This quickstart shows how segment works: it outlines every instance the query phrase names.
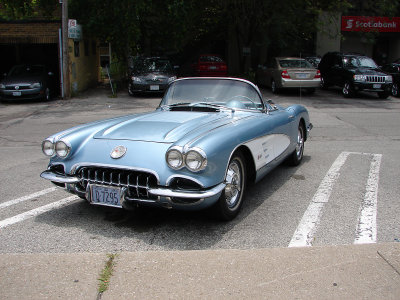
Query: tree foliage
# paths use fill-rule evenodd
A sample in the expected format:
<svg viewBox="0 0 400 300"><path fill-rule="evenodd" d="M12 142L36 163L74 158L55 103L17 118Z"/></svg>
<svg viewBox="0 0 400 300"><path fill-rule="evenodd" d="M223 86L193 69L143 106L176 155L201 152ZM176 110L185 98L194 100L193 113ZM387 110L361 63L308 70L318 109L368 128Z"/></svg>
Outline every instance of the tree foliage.
<svg viewBox="0 0 400 300"><path fill-rule="evenodd" d="M129 54L159 54L183 53L187 50L194 51L213 51L213 44L225 44L225 54L229 53L230 60L238 63L236 72L240 72L264 59L267 52L275 54L292 49L299 51L307 51L321 25L317 22L320 12L346 13L375 16L394 16L399 13L399 1L387 0L279 0L133 0L69 0L69 18L77 19L84 29L84 35L94 36L105 42L110 42L114 53L123 59ZM21 19L36 15L49 16L60 7L57 0L0 0L1 17L11 19ZM243 49L252 49L252 58L243 55ZM325 19L325 23L330 21Z"/></svg>

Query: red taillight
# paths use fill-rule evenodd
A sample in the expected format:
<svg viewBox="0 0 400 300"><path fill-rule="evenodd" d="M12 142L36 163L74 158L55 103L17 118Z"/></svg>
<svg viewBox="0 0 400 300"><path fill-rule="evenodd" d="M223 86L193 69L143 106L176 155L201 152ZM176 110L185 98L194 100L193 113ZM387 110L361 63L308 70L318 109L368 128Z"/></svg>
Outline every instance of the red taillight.
<svg viewBox="0 0 400 300"><path fill-rule="evenodd" d="M321 78L321 74L319 70L318 69L314 78L316 79Z"/></svg>
<svg viewBox="0 0 400 300"><path fill-rule="evenodd" d="M226 65L222 65L220 66L221 70L225 70L223 71L227 70L227 66Z"/></svg>
<svg viewBox="0 0 400 300"><path fill-rule="evenodd" d="M286 79L290 79L291 78L286 70L285 70L281 72L281 77Z"/></svg>

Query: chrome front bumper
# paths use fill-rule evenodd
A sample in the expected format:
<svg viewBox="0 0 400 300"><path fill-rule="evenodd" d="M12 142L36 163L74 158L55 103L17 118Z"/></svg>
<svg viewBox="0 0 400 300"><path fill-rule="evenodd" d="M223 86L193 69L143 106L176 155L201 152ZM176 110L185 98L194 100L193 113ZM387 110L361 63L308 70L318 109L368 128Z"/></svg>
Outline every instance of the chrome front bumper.
<svg viewBox="0 0 400 300"><path fill-rule="evenodd" d="M203 199L213 197L221 193L227 184L221 183L209 189L201 190L191 190L171 189L166 187L150 188L148 189L148 193L160 197L173 198L196 199ZM47 170L47 171L42 172L40 176L45 179L49 180L53 182L64 184L74 184L80 182L80 178L73 176L68 176L55 173Z"/></svg>

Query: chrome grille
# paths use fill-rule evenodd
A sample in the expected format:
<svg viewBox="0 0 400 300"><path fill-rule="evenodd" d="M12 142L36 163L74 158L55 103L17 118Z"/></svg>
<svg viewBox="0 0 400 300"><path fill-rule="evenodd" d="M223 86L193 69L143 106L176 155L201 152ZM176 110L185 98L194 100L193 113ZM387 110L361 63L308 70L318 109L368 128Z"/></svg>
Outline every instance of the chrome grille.
<svg viewBox="0 0 400 300"><path fill-rule="evenodd" d="M367 75L366 77L366 81L372 83L384 83L385 81L385 76L373 76Z"/></svg>
<svg viewBox="0 0 400 300"><path fill-rule="evenodd" d="M120 169L96 167L82 167L77 171L77 175L81 180L77 187L78 188L86 191L88 184L96 184L106 186L110 186L126 188L126 192L125 197L131 200L156 200L157 196L152 195L148 193L149 188L157 186L157 179L155 175L147 172Z"/></svg>

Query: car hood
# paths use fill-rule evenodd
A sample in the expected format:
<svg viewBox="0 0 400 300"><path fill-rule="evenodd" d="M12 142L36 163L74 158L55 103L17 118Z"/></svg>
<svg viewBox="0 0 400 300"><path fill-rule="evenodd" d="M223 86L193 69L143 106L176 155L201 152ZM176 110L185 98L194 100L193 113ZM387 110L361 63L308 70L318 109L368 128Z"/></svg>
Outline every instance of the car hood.
<svg viewBox="0 0 400 300"><path fill-rule="evenodd" d="M194 138L217 127L220 127L231 123L233 119L231 113L217 112L213 113L203 112L155 111L155 112L134 117L130 119L125 119L106 127L95 134L94 139L124 140L153 142L164 143L173 143L185 137ZM241 119L235 116L235 120Z"/></svg>
<svg viewBox="0 0 400 300"><path fill-rule="evenodd" d="M383 76L387 75L386 73L379 69L375 68L358 68L354 69L354 74L361 75L374 75Z"/></svg>
<svg viewBox="0 0 400 300"><path fill-rule="evenodd" d="M132 74L133 76L137 76L142 77L146 79L152 79L155 77L172 77L173 75L172 73L166 72L145 72L133 71Z"/></svg>
<svg viewBox="0 0 400 300"><path fill-rule="evenodd" d="M43 80L43 76L39 75L28 75L30 76L24 75L20 75L22 76L16 76L8 77L2 80L1 82L6 85L11 85L27 83L31 83L40 82Z"/></svg>

